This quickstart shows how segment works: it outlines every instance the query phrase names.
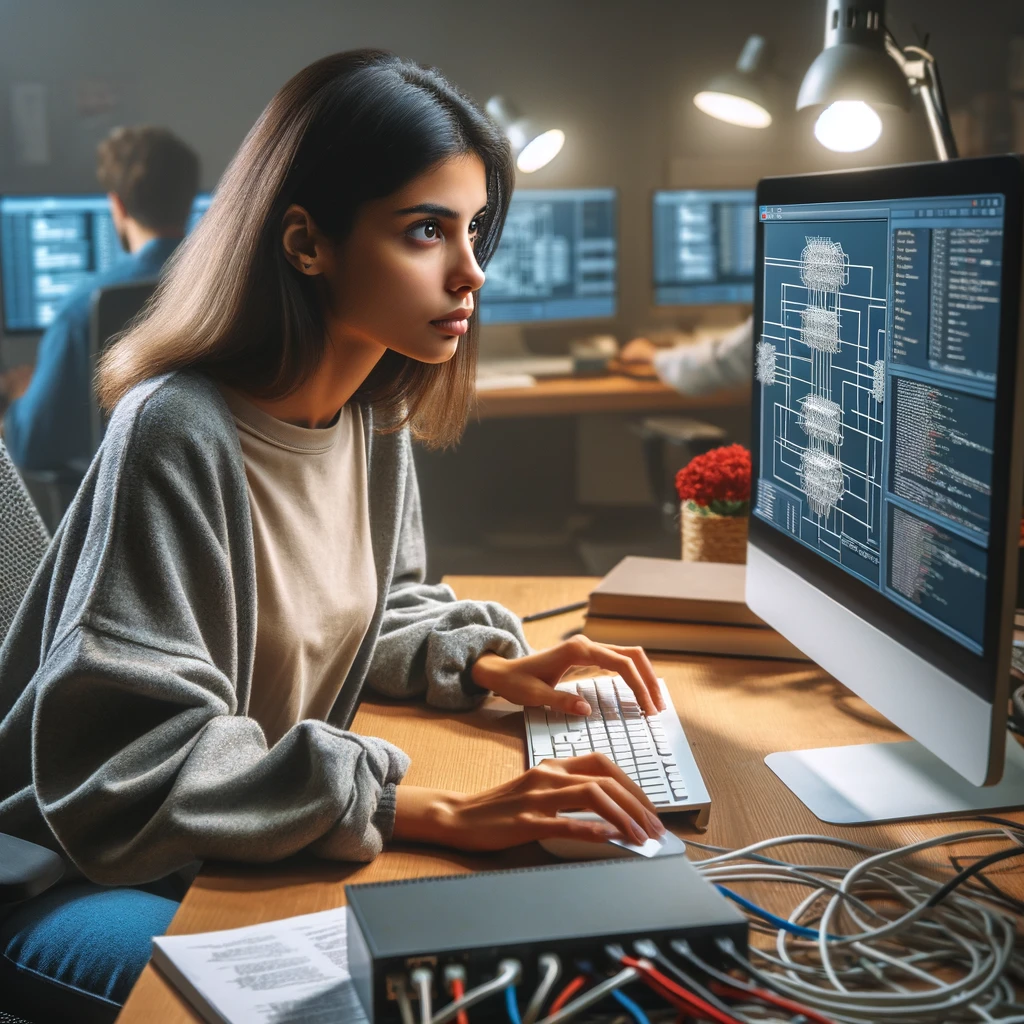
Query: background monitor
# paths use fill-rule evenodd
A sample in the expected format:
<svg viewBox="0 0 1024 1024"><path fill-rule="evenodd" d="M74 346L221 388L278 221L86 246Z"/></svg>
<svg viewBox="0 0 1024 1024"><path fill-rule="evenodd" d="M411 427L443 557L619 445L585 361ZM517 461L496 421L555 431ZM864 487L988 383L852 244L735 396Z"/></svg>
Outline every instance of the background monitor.
<svg viewBox="0 0 1024 1024"><path fill-rule="evenodd" d="M103 271L125 256L114 230L107 197L103 194L53 196L0 196L0 278L2 282L4 331L9 334L43 331L52 321L70 293L91 276ZM196 196L185 230L190 231L210 204L210 193L201 193Z"/></svg>
<svg viewBox="0 0 1024 1024"><path fill-rule="evenodd" d="M501 241L486 269L486 281L480 293L480 319L482 324L521 323L556 320L612 317L616 314L617 266L616 196L614 189L519 190L513 194Z"/></svg>
<svg viewBox="0 0 1024 1024"><path fill-rule="evenodd" d="M1024 459L1020 346L1021 163L1007 157L766 180L758 188L752 508L747 586L750 607L824 668L919 742L773 754L768 764L824 819L850 823L1024 804L1024 759L1016 741L1006 748L1006 722ZM997 792L976 789L1005 777Z"/></svg>
<svg viewBox="0 0 1024 1024"><path fill-rule="evenodd" d="M655 305L752 304L756 213L754 190L692 190L655 191L652 224Z"/></svg>

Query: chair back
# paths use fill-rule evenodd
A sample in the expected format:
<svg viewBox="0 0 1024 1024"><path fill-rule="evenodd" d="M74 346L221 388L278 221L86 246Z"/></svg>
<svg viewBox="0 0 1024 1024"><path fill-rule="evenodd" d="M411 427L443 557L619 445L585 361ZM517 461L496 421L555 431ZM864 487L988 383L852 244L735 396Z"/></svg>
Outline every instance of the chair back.
<svg viewBox="0 0 1024 1024"><path fill-rule="evenodd" d="M0 646L4 640L31 581L49 545L50 538L45 526L25 488L4 444L0 440Z"/></svg>
<svg viewBox="0 0 1024 1024"><path fill-rule="evenodd" d="M99 359L108 345L127 328L143 309L157 287L157 278L108 286L94 292L91 300L89 340L90 344L90 364L91 376L94 381ZM93 391L91 403L91 418L92 452L97 451L105 428L104 416Z"/></svg>

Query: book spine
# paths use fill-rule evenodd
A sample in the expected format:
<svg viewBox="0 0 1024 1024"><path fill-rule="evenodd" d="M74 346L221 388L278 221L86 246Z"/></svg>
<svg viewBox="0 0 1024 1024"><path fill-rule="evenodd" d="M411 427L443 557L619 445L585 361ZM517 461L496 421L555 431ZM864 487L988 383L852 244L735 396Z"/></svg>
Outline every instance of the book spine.
<svg viewBox="0 0 1024 1024"><path fill-rule="evenodd" d="M753 629L746 627L663 623L646 620L634 620L588 616L585 621L583 633L595 642L625 645L636 645L651 650L793 660L808 660L805 655L779 634L769 629Z"/></svg>

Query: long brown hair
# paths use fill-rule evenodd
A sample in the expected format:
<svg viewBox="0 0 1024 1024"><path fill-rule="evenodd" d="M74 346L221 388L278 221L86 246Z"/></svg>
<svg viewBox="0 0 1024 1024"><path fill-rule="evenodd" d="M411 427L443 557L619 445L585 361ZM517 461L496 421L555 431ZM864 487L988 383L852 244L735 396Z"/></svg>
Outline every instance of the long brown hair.
<svg viewBox="0 0 1024 1024"><path fill-rule="evenodd" d="M103 356L96 376L100 404L109 411L135 384L170 371L194 367L255 396L273 399L292 393L318 368L326 342L326 327L314 282L291 267L280 244L283 213L293 203L303 206L327 235L341 241L351 229L362 203L389 195L447 157L474 151L485 164L489 207L477 243L477 259L484 267L497 244L513 188L514 172L509 144L500 129L437 71L379 50L356 50L323 58L293 76L269 103L226 170L205 216L171 259L166 274L147 310ZM392 430L409 423L415 435L434 447L453 443L463 431L474 389L478 319L476 311L454 357L443 364L424 364L388 350L355 396L373 404Z"/></svg>

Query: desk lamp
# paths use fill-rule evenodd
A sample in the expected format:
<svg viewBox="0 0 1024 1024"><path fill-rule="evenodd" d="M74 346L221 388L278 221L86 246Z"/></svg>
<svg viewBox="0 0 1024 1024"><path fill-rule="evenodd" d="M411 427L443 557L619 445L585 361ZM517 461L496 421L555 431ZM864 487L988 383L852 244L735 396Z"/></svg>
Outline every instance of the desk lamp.
<svg viewBox="0 0 1024 1024"><path fill-rule="evenodd" d="M716 77L708 83L707 88L693 96L693 103L703 112L722 121L743 127L766 128L772 123L773 87L766 66L766 40L758 35L750 35L747 40L734 69Z"/></svg>
<svg viewBox="0 0 1024 1024"><path fill-rule="evenodd" d="M544 128L531 119L523 116L513 103L501 96L493 96L486 102L486 111L504 130L509 139L516 157L517 168L524 173L531 173L548 164L561 151L565 138L564 132L556 128Z"/></svg>
<svg viewBox="0 0 1024 1024"><path fill-rule="evenodd" d="M842 152L854 152L871 146L881 134L882 122L874 106L910 108L912 94L921 98L938 160L946 160L958 156L934 57L922 46L900 47L885 26L885 0L826 0L825 46L804 75L795 106L798 110L814 106L825 107L815 123L815 135L826 148Z"/></svg>

